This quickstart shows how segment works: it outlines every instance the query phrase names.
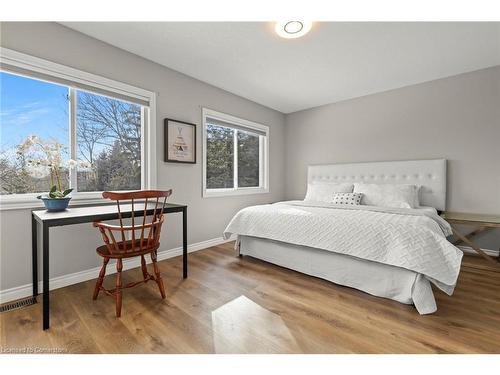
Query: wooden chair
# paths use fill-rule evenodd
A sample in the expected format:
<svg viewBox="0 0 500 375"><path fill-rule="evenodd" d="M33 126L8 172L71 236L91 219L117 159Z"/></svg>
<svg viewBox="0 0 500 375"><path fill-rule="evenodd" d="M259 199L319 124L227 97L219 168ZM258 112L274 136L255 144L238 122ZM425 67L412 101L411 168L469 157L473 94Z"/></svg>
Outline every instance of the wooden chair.
<svg viewBox="0 0 500 375"><path fill-rule="evenodd" d="M167 198L171 195L172 190L162 191L145 190L141 191L119 193L115 192L103 192L102 197L116 201L119 215L119 225L113 225L94 221L93 226L99 229L105 244L96 249L97 254L103 258L103 264L98 277L92 299L96 300L101 290L108 295L116 297L116 316L121 317L122 297L122 289L130 288L150 280L156 281L163 300L165 296L165 290L157 262L157 253L160 243L161 228L164 221L163 209ZM140 256L143 280L122 285L122 259ZM106 267L110 259L116 259L116 266L117 272L115 289L106 290L102 285L106 271ZM131 225L124 225L124 218L121 211L120 201L130 201L132 207L131 220ZM143 218L136 218L134 212L134 204L144 205ZM145 257L149 253L153 264L154 276L148 273ZM152 215L147 215L147 211L153 209L154 202L154 209ZM139 199L140 203L135 201Z"/></svg>

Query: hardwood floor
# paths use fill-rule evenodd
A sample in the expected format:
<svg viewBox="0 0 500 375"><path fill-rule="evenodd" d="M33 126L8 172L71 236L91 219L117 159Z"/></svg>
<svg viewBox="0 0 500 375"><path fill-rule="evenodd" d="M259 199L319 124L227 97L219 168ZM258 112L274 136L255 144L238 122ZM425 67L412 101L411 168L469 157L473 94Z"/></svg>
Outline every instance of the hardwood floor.
<svg viewBox="0 0 500 375"><path fill-rule="evenodd" d="M438 310L434 315L420 316L413 307L377 297L278 267L249 257L237 257L230 243L189 254L190 275L187 280L181 280L181 257L176 257L159 263L164 279L167 295L166 300L161 300L155 283L124 291L122 318L115 318L114 299L104 296L92 302L93 280L52 291L51 330L41 331L41 304L0 314L0 344L3 352L12 348L30 348L34 350L74 353L367 353L500 353L500 272L491 270L480 258L466 256L455 294L451 298L436 290ZM124 283L141 277L140 268L124 272ZM113 286L115 275L106 278L105 285Z"/></svg>

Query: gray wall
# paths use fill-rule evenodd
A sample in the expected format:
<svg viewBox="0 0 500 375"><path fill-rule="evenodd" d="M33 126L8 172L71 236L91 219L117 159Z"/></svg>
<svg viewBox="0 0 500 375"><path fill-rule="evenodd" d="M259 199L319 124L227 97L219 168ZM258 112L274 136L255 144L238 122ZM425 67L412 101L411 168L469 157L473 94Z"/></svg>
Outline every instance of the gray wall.
<svg viewBox="0 0 500 375"><path fill-rule="evenodd" d="M163 189L172 188L174 192L171 201L189 204L188 224L189 228L188 243L195 243L219 237L232 216L242 207L281 200L284 195L284 130L284 115L280 113L134 55L54 23L1 23L1 46L157 92L157 131L158 187ZM270 194L263 194L216 198L201 198L201 105L250 120L268 125L270 129ZM0 211L0 291L29 283L31 274L30 251L30 210ZM100 245L99 234L89 225L53 229L51 240L51 277L77 272L99 266L95 248ZM197 124L198 160L196 165L182 165L163 162L163 126L162 121L165 116ZM168 249L181 246L181 217L167 217L166 227L163 232L162 247Z"/></svg>
<svg viewBox="0 0 500 375"><path fill-rule="evenodd" d="M286 115L286 198L291 199L303 199L306 189L306 174L308 164L441 158L448 159L448 187L447 210L454 211L500 214L500 66L469 73L310 109ZM491 249L499 249L500 239L497 232L496 238L484 239L483 244Z"/></svg>

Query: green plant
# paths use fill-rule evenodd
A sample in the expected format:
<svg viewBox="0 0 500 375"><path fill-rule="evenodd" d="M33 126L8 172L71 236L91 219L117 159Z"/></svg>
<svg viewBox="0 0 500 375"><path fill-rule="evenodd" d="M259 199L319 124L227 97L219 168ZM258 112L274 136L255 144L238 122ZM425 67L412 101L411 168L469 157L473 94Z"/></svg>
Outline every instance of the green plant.
<svg viewBox="0 0 500 375"><path fill-rule="evenodd" d="M56 184L55 186L54 184L49 192L49 197L52 198L62 198L66 197L69 193L71 193L73 189L66 189L63 191L57 190Z"/></svg>

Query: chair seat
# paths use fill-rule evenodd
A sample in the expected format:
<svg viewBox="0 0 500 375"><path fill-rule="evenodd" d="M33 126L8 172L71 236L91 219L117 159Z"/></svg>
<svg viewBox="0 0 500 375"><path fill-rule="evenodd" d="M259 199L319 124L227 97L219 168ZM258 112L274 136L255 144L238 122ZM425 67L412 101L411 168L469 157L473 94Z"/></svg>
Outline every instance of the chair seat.
<svg viewBox="0 0 500 375"><path fill-rule="evenodd" d="M144 240L142 250L140 250L140 240L135 240L135 251L130 251L132 242L131 240L124 242L123 241L117 242L118 246L121 248L125 248L130 249L127 251L110 253L108 249L107 245L102 245L96 249L97 254L105 258L117 259L120 258L128 258L142 255L150 253L158 249L159 247L159 242L155 245L151 246L147 246Z"/></svg>

